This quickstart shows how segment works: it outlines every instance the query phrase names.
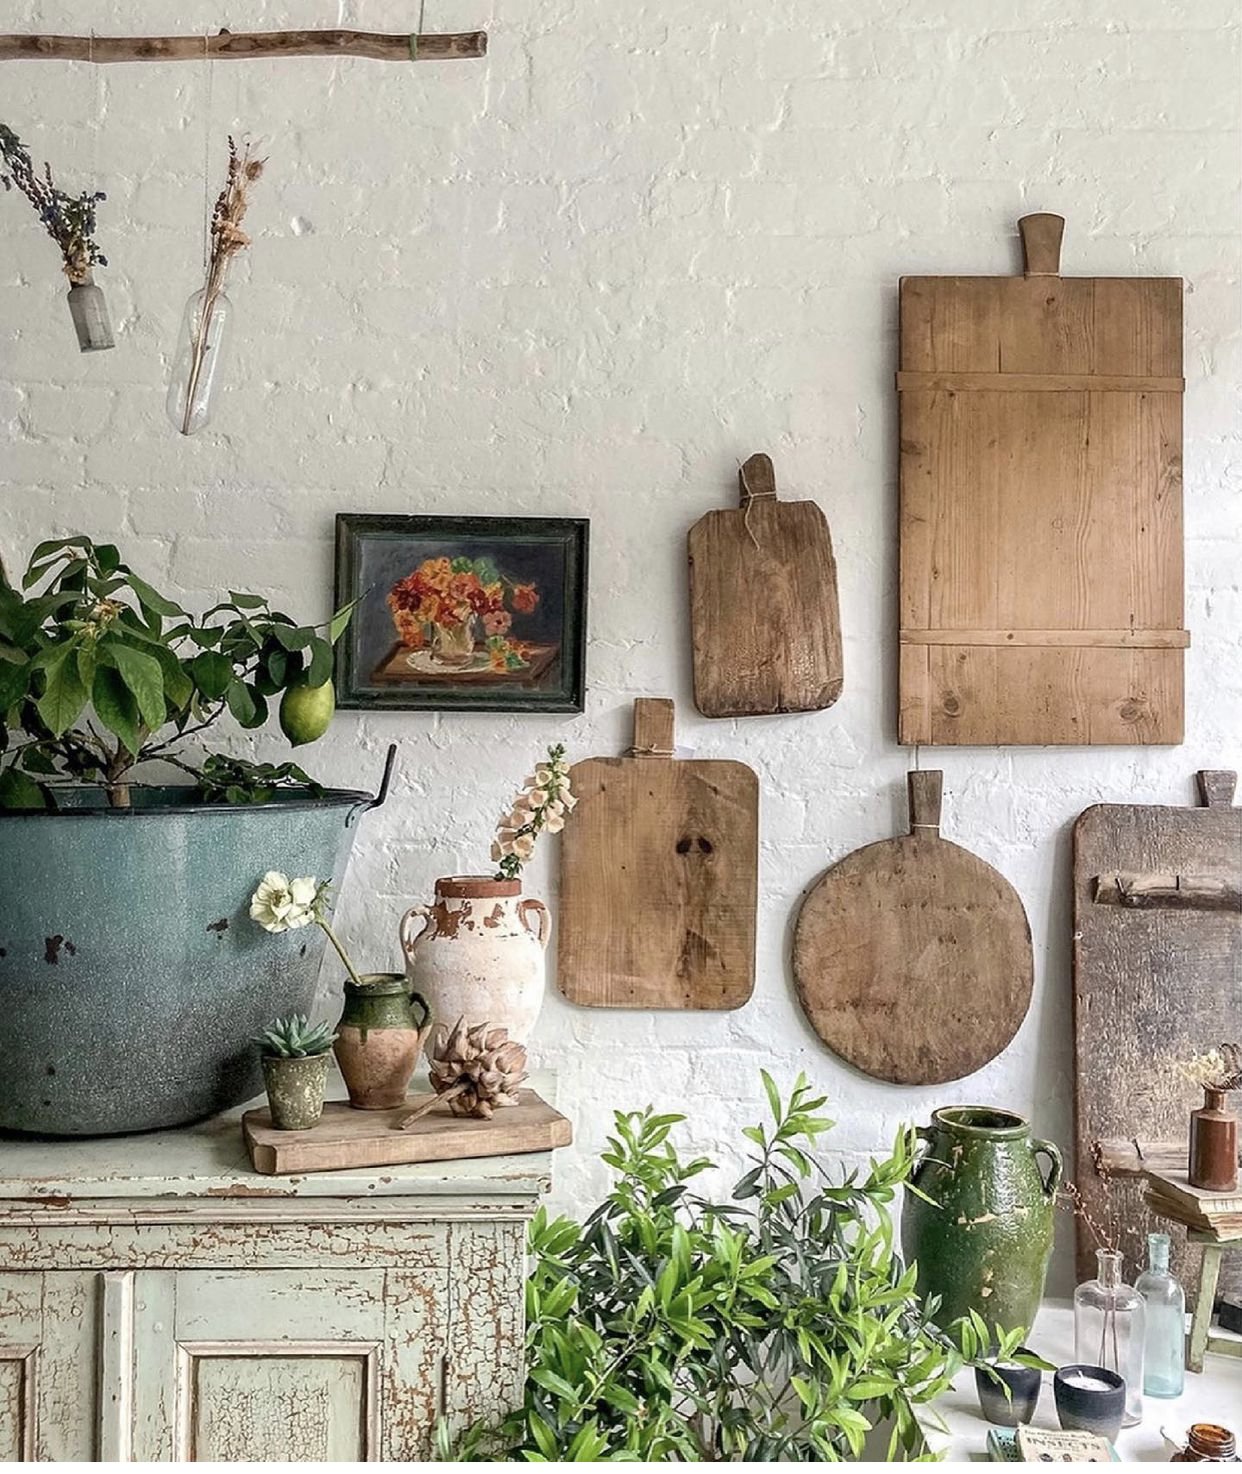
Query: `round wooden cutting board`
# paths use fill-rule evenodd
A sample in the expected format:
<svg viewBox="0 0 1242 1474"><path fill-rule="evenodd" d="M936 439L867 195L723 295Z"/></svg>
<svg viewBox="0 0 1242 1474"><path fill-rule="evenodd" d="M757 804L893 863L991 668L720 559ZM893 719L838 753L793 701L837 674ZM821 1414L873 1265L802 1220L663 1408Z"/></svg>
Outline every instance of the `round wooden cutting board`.
<svg viewBox="0 0 1242 1474"><path fill-rule="evenodd" d="M1013 886L980 858L939 836L942 773L934 771L908 774L911 834L858 849L827 871L809 893L798 916L793 949L794 976L802 1006L820 1038L836 1053L867 1075L898 1084L937 1084L969 1076L999 1054L1013 1038L1029 1007L1033 983L1031 936L1024 908Z"/></svg>

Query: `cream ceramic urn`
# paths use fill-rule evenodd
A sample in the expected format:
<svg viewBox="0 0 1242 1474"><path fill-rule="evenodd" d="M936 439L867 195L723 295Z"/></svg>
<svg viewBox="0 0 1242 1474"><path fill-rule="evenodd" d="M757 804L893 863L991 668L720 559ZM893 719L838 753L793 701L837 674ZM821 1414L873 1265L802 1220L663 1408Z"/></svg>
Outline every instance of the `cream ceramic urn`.
<svg viewBox="0 0 1242 1474"><path fill-rule="evenodd" d="M425 999L435 1022L451 1027L463 1016L469 1026L485 1023L508 1029L510 1039L526 1045L540 1011L546 984L545 952L551 923L546 907L536 899L522 897L520 881L481 876L453 876L436 880L434 904L412 906L401 919L400 935L410 987Z"/></svg>

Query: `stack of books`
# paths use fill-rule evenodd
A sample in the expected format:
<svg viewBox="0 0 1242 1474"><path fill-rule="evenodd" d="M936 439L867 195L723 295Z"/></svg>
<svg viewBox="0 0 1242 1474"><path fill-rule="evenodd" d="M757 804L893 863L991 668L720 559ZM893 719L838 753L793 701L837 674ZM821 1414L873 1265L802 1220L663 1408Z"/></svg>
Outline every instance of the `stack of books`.
<svg viewBox="0 0 1242 1474"><path fill-rule="evenodd" d="M1159 1173L1148 1171L1146 1202L1158 1214L1192 1229L1228 1239L1242 1234L1242 1190L1227 1194L1209 1192L1191 1185L1184 1173Z"/></svg>

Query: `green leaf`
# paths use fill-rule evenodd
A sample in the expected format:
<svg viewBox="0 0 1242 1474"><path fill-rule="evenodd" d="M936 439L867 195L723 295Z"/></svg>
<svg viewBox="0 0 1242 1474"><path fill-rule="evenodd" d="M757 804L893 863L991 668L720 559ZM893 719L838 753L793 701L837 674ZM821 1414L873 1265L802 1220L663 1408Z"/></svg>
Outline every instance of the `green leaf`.
<svg viewBox="0 0 1242 1474"><path fill-rule="evenodd" d="M189 669L195 683L204 696L210 701L216 701L224 697L234 679L232 662L225 656L216 651L207 650L190 659Z"/></svg>
<svg viewBox="0 0 1242 1474"><path fill-rule="evenodd" d="M335 645L344 633L360 600L356 599L337 611L332 617L329 627L329 642Z"/></svg>
<svg viewBox="0 0 1242 1474"><path fill-rule="evenodd" d="M127 579L144 609L164 617L172 618L185 616L185 609L159 593L137 575L130 573Z"/></svg>
<svg viewBox="0 0 1242 1474"><path fill-rule="evenodd" d="M279 644L289 651L298 651L306 648L315 639L314 630L307 628L300 628L280 623L272 624L271 630Z"/></svg>
<svg viewBox="0 0 1242 1474"><path fill-rule="evenodd" d="M249 594L245 594L230 590L229 599L237 609L257 609L266 607L267 601L265 597Z"/></svg>
<svg viewBox="0 0 1242 1474"><path fill-rule="evenodd" d="M31 665L23 659L19 664L6 660L0 663L0 715L25 697L28 690L31 671Z"/></svg>
<svg viewBox="0 0 1242 1474"><path fill-rule="evenodd" d="M307 647L310 655L310 659L306 677L307 684L313 687L321 686L333 677L334 661L332 647L323 639L315 637Z"/></svg>
<svg viewBox="0 0 1242 1474"><path fill-rule="evenodd" d="M48 649L38 660L46 679L45 691L35 703L39 716L54 736L60 737L73 725L86 705L88 693L81 680L77 667L76 657L77 639L71 639Z"/></svg>
<svg viewBox="0 0 1242 1474"><path fill-rule="evenodd" d="M140 716L149 729L156 730L164 724L166 716L163 675L159 659L108 636L101 644L101 657L115 666L135 698Z"/></svg>
<svg viewBox="0 0 1242 1474"><path fill-rule="evenodd" d="M27 809L44 810L50 807L46 790L31 778L11 766L0 773L0 809Z"/></svg>
<svg viewBox="0 0 1242 1474"><path fill-rule="evenodd" d="M92 700L96 714L103 725L117 737L131 755L136 755L141 744L137 701L118 670L108 665L101 665L96 669L92 692Z"/></svg>
<svg viewBox="0 0 1242 1474"><path fill-rule="evenodd" d="M255 699L250 689L241 680L233 679L227 689L226 696L229 710L243 727L253 724L257 709Z"/></svg>

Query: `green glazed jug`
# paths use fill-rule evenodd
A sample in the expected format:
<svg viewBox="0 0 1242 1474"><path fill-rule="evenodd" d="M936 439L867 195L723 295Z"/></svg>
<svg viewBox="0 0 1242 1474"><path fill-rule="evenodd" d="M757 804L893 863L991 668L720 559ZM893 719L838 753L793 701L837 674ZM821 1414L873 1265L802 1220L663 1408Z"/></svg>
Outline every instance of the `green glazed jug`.
<svg viewBox="0 0 1242 1474"><path fill-rule="evenodd" d="M910 1181L930 1202L908 1190L904 1193L902 1240L906 1263L917 1263L917 1289L921 1297L940 1297L933 1319L945 1329L973 1309L990 1325L1008 1329L1031 1326L1040 1303L1053 1242L1055 1201L1062 1174L1061 1155L1053 1142L1032 1139L1024 1117L996 1107L962 1106L934 1110L931 1125L916 1132L927 1145Z"/></svg>
<svg viewBox="0 0 1242 1474"><path fill-rule="evenodd" d="M430 1011L422 996L411 991L403 973L362 974L359 983L345 981L345 1006L338 1024L334 1052L353 1107L365 1110L383 1110L403 1104L410 1079L431 1024Z"/></svg>

